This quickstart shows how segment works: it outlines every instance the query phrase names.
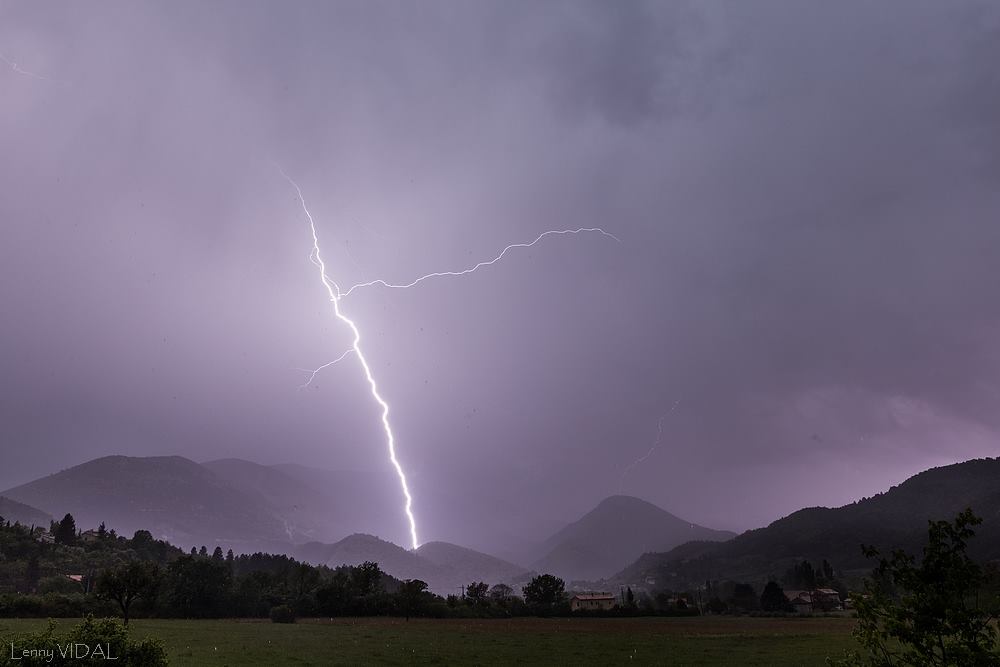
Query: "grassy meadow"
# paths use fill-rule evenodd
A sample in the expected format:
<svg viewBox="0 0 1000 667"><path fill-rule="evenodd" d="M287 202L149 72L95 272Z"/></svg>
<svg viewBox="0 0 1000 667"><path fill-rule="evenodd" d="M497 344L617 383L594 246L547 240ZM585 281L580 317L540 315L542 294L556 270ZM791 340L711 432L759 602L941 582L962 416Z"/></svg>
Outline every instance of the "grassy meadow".
<svg viewBox="0 0 1000 667"><path fill-rule="evenodd" d="M623 619L525 618L498 620L363 618L305 619L288 626L255 620L133 620L134 637L157 636L166 643L172 666L304 665L455 665L627 664L638 665L743 665L794 666L824 665L826 656L837 656L854 644L849 634L855 622L848 618L762 618L728 617L660 618L651 617ZM44 627L44 619L0 619L0 636ZM61 628L76 622L66 619L59 621Z"/></svg>

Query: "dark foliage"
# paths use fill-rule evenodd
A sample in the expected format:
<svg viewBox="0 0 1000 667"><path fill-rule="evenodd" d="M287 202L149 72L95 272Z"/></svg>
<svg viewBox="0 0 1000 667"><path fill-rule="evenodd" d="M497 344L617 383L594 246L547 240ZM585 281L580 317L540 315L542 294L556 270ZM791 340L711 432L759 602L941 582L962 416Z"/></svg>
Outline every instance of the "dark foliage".
<svg viewBox="0 0 1000 667"><path fill-rule="evenodd" d="M523 589L525 603L538 613L550 613L561 610L566 603L565 583L562 579L548 574L543 574L533 578Z"/></svg>
<svg viewBox="0 0 1000 667"><path fill-rule="evenodd" d="M223 562L213 560L205 556L188 556L180 557L170 563L167 569L166 588L166 606L176 615L187 618L211 618L226 615L232 583L232 574L228 566Z"/></svg>
<svg viewBox="0 0 1000 667"><path fill-rule="evenodd" d="M107 663L123 667L165 667L168 663L166 649L160 640L148 638L137 641L131 638L127 626L114 619L97 619L90 616L64 634L56 633L56 623L51 621L46 629L37 633L28 633L1 637L0 643L8 649L0 653L0 667L37 667L43 665L69 665ZM15 652L33 649L53 651L51 657L25 657ZM84 649L87 653L84 658L79 657Z"/></svg>
<svg viewBox="0 0 1000 667"><path fill-rule="evenodd" d="M761 595L760 602L760 607L762 611L769 612L789 612L793 611L793 607L788 599L785 595L783 590L778 583L772 580L765 587Z"/></svg>
<svg viewBox="0 0 1000 667"><path fill-rule="evenodd" d="M295 613L291 606L287 605L278 605L271 608L269 612L269 616L272 622L285 624L294 623L296 619Z"/></svg>
<svg viewBox="0 0 1000 667"><path fill-rule="evenodd" d="M79 617L86 614L119 615L124 619L151 617L215 618L224 616L265 618L290 610L292 618L391 615L424 617L497 618L532 615L570 615L564 581L547 573L536 577L524 589L526 600L505 583L471 582L460 597L443 598L428 591L426 583L417 579L402 582L384 573L376 562L334 568L313 566L283 555L261 553L234 555L231 551L224 556L221 548L194 549L189 554L139 529L129 540L106 528L86 533L72 545L43 540L45 530L0 522L0 617ZM687 608L689 597L662 607L625 593L631 604L590 615L697 614L697 607Z"/></svg>
<svg viewBox="0 0 1000 667"><path fill-rule="evenodd" d="M397 595L397 603L400 610L407 620L412 616L421 616L426 615L434 601L434 596L427 592L427 583L418 579L403 581Z"/></svg>
<svg viewBox="0 0 1000 667"><path fill-rule="evenodd" d="M111 600L118 604L123 616L123 621L126 626L129 620L129 611L133 603L140 598L152 598L155 594L161 578L159 566L155 563L147 561L133 561L104 571L98 576L95 585L95 593L99 597Z"/></svg>
<svg viewBox="0 0 1000 667"><path fill-rule="evenodd" d="M54 525L52 532L54 539L57 544L72 545L76 542L76 526L75 521L72 515L67 513L62 520Z"/></svg>
<svg viewBox="0 0 1000 667"><path fill-rule="evenodd" d="M759 605L759 599L752 585L745 583L737 583L734 588L731 599L731 604L738 609L744 612L749 612L757 609Z"/></svg>
<svg viewBox="0 0 1000 667"><path fill-rule="evenodd" d="M990 613L980 602L979 594L985 581L983 569L966 554L968 541L975 535L973 527L982 522L967 508L952 521L929 521L928 538L919 563L916 557L898 548L886 557L873 547L862 547L866 556L879 561L866 585L864 593L854 597L859 621L855 634L864 649L862 653L849 654L842 664L888 666L893 665L994 667L1000 664L1000 655L996 648L997 632Z"/></svg>

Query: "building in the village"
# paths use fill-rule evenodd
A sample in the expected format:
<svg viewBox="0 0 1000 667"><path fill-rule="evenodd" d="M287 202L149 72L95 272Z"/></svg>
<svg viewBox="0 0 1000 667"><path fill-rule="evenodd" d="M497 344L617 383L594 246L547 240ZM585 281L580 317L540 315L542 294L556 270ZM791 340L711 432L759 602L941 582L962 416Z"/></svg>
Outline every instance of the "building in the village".
<svg viewBox="0 0 1000 667"><path fill-rule="evenodd" d="M578 593L573 595L570 600L570 607L572 611L585 610L609 610L615 607L617 602L616 598L612 593L604 592L590 592L588 593Z"/></svg>

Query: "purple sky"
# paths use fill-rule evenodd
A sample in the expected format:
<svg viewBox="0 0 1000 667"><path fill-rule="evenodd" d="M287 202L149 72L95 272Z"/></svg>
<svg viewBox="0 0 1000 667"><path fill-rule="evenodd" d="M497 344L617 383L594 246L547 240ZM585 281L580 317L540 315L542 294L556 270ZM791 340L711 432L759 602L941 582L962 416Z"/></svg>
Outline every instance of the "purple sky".
<svg viewBox="0 0 1000 667"><path fill-rule="evenodd" d="M804 505L841 504L885 488L926 467L1000 452L1000 6L982 2L390 2L0 3L0 195L0 489L107 453L232 457L342 469L388 469L376 410L355 360L346 359L300 392L301 368L322 365L347 349L349 333L335 321L308 255L312 238L294 193L273 162L299 183L316 219L330 272L339 282L406 281L430 271L462 268L548 229L600 226L622 238L621 245L598 236L554 237L469 277L428 281L408 291L367 290L342 303L362 329L369 359L392 410L401 461L409 473L422 538L471 542L529 520L574 518L619 488L622 470L649 450L664 412L662 446L626 476L622 489L696 522L730 530L759 526ZM399 524L371 530L406 545L402 513Z"/></svg>

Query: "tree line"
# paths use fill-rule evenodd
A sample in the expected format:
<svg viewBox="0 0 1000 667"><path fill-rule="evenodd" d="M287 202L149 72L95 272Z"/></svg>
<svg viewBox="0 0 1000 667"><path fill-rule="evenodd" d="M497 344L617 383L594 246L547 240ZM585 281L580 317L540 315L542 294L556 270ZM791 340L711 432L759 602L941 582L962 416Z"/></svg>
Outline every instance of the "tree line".
<svg viewBox="0 0 1000 667"><path fill-rule="evenodd" d="M81 535L71 514L49 525L50 544L41 539L44 529L0 522L0 616L73 616L116 613L127 619L132 614L167 617L210 618L222 616L267 617L276 607L280 617L386 615L452 617L547 615L567 615L571 611L563 580L550 575L540 575L518 592L503 583L470 582L460 595L437 596L421 580L401 581L382 572L375 563L332 568L300 562L287 556L259 553L239 556L203 546L185 552L141 529L128 539L103 526ZM592 615L688 615L702 613L782 613L792 611L779 585L772 581L760 594L748 582L707 582L703 590L638 592L623 588L615 610L581 612ZM816 566L804 561L787 572L783 582L794 589L830 585L846 591L833 577L833 567L825 561ZM66 578L69 573L80 574L77 582Z"/></svg>
<svg viewBox="0 0 1000 667"><path fill-rule="evenodd" d="M282 555L261 553L234 555L217 547L211 552L205 546L185 552L141 529L128 539L102 526L82 535L70 514L51 524L48 530L0 520L0 616L76 617L91 613L99 616L118 615L127 623L130 617L216 618L221 617L269 617L280 622L300 617L373 616L480 617L570 614L569 601L563 580L549 574L538 575L518 592L504 583L470 582L460 595L441 596L429 591L427 583L418 579L401 581L382 571L375 562L339 567L316 566Z"/></svg>

